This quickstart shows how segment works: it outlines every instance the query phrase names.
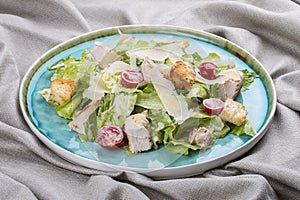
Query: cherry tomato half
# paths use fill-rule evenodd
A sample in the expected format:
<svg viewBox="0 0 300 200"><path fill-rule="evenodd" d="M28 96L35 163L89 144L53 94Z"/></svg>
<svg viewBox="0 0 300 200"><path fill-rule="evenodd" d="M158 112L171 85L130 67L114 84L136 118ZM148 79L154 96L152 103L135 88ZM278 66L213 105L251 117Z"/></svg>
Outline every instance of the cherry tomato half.
<svg viewBox="0 0 300 200"><path fill-rule="evenodd" d="M127 87L131 88L135 88L138 84L139 83L143 81L144 80L143 75L141 72L133 70L125 70L123 71L122 72L121 77L122 79L122 83Z"/></svg>
<svg viewBox="0 0 300 200"><path fill-rule="evenodd" d="M216 79L218 77L215 75L215 71L219 68L213 63L209 62L205 62L203 63L198 67L199 71L199 74L204 78L210 80Z"/></svg>
<svg viewBox="0 0 300 200"><path fill-rule="evenodd" d="M217 115L221 113L225 105L225 104L222 100L215 98L211 98L203 100L202 105L205 111L210 114L214 114Z"/></svg>
<svg viewBox="0 0 300 200"><path fill-rule="evenodd" d="M122 129L117 126L111 125L106 125L99 129L97 133L97 141L99 144L100 145L105 148L116 148L120 146L123 143L124 139L124 134L122 130Z"/></svg>

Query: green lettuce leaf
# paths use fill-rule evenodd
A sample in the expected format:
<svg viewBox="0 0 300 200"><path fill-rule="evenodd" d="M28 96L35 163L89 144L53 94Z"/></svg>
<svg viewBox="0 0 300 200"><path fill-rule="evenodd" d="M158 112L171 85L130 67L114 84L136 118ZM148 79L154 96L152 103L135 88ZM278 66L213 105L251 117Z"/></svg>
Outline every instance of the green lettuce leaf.
<svg viewBox="0 0 300 200"><path fill-rule="evenodd" d="M164 62L165 65L166 63L166 65L171 67L172 65L173 67L173 64L170 58L168 57L167 57Z"/></svg>
<svg viewBox="0 0 300 200"><path fill-rule="evenodd" d="M154 84L149 83L143 90L142 88L142 92L137 93L137 96L136 105L147 109L162 110L164 110L164 107L153 85Z"/></svg>
<svg viewBox="0 0 300 200"><path fill-rule="evenodd" d="M236 125L229 123L228 124L231 130L230 129L230 133L234 134L239 136L245 134L253 137L253 135L254 137L257 133L255 129L252 125L247 119L244 124L240 126L236 126Z"/></svg>
<svg viewBox="0 0 300 200"><path fill-rule="evenodd" d="M203 99L209 98L209 86L204 83L199 82L195 82L189 92L186 96L188 98L198 98L196 97Z"/></svg>
<svg viewBox="0 0 300 200"><path fill-rule="evenodd" d="M108 72L102 72L101 75L102 81L106 88L108 88L111 92L115 91L115 88L120 84L121 80L121 75L119 74L112 74Z"/></svg>
<svg viewBox="0 0 300 200"><path fill-rule="evenodd" d="M77 107L81 104L82 100L82 95L80 94L76 94L78 95L73 96L71 100L61 105L55 107L58 115L61 117L68 119L72 119L74 115L74 113Z"/></svg>
<svg viewBox="0 0 300 200"><path fill-rule="evenodd" d="M76 82L74 89L73 95L71 100L61 105L58 105L53 102L49 101L47 102L56 108L57 114L61 117L68 119L72 119L74 114L77 109L76 108L87 101L83 101L82 94L85 89L89 86L90 75L95 73L97 64L93 60L87 50L82 52L80 59L76 60L74 57L70 56L66 59L60 61L47 70L55 70L54 74L52 75L51 80L58 78L73 80Z"/></svg>
<svg viewBox="0 0 300 200"><path fill-rule="evenodd" d="M244 75L243 84L241 90L242 91L248 90L246 89L252 84L250 83L254 82L254 79L258 77L255 72L251 72L246 69L242 69L244 70L240 70L242 71Z"/></svg>
<svg viewBox="0 0 300 200"><path fill-rule="evenodd" d="M92 58L87 50L85 50L84 52L83 50L81 57L77 60L72 56L70 56L64 60L62 60L50 68L47 69L51 70L55 69L55 72L51 78L51 80L53 80L57 78L67 79L76 81L87 74L90 74L94 72L98 63L93 61L93 58Z"/></svg>
<svg viewBox="0 0 300 200"><path fill-rule="evenodd" d="M170 141L166 146L167 149L172 152L176 154L187 155L189 154L189 150L199 150L201 149L200 146L196 145L193 145L189 143L184 140L172 140L174 141Z"/></svg>
<svg viewBox="0 0 300 200"><path fill-rule="evenodd" d="M220 61L221 59L221 58L218 54L214 53L208 53L210 54L206 57L202 59L204 60L201 61L205 62L209 62L216 63Z"/></svg>
<svg viewBox="0 0 300 200"><path fill-rule="evenodd" d="M174 128L170 131L164 136L164 145L165 143L167 149L172 152L178 154L184 155L188 155L189 154L189 150L196 150L201 148L197 145L193 145L188 142L189 133L193 128L197 128L199 125L199 119L195 118L189 118L182 124Z"/></svg>
<svg viewBox="0 0 300 200"><path fill-rule="evenodd" d="M99 127L101 127L105 125L115 125L121 127L124 125L126 119L130 114L133 111L136 100L136 94L132 94L122 93L115 94L111 93L112 94L106 94L104 98L101 100L98 113L98 121Z"/></svg>
<svg viewBox="0 0 300 200"><path fill-rule="evenodd" d="M235 61L233 57L232 59L232 57L227 60L222 60L220 56L218 54L214 53L208 53L210 54L201 61L204 62L211 62L218 66L219 70L225 70L229 68L229 67L234 68L235 66ZM218 71L215 72L218 73Z"/></svg>
<svg viewBox="0 0 300 200"><path fill-rule="evenodd" d="M112 50L116 52L118 54L127 57L126 52L130 50L140 48L144 48L149 47L149 43L147 41L141 40L132 36L123 34L119 42L117 44Z"/></svg>
<svg viewBox="0 0 300 200"><path fill-rule="evenodd" d="M218 138L225 137L231 130L230 126L223 122L221 118L217 116L213 115L209 115L202 112L199 113L193 117L188 119L183 123L174 129L172 131L167 137L167 140L163 142L166 144L166 148L170 151L174 153L185 155L189 155L189 150L201 150L201 146L195 145L190 144L188 140L190 131L194 128L205 127L211 131L212 131L216 139ZM213 141L212 144L214 143Z"/></svg>
<svg viewBox="0 0 300 200"><path fill-rule="evenodd" d="M123 85L121 79L121 72L118 72L114 74L112 74L109 72L99 72L101 73L101 77L103 85L112 93L133 93L138 92L138 89L136 89L140 86L133 88L129 88ZM142 82L138 84L141 85L144 83Z"/></svg>
<svg viewBox="0 0 300 200"><path fill-rule="evenodd" d="M200 126L206 127L208 129L213 132L213 133L216 137L217 138L221 138L226 136L230 131L230 127L225 123L224 122L220 117L213 115L210 116L212 117L204 119L200 121Z"/></svg>
<svg viewBox="0 0 300 200"><path fill-rule="evenodd" d="M85 134L79 134L79 139L83 142L87 142L87 141L91 142L95 142L97 137L97 132L99 129L97 125L98 121L97 120L97 112L99 111L95 110L89 117L88 120L84 122L84 124Z"/></svg>
<svg viewBox="0 0 300 200"><path fill-rule="evenodd" d="M170 139L168 138L173 138L173 133L176 127L176 126L171 118L166 112L167 111L159 110L150 110L148 116L151 122L151 126L150 126L152 134L152 141L155 148L157 148L159 144L163 142L168 143L166 142Z"/></svg>

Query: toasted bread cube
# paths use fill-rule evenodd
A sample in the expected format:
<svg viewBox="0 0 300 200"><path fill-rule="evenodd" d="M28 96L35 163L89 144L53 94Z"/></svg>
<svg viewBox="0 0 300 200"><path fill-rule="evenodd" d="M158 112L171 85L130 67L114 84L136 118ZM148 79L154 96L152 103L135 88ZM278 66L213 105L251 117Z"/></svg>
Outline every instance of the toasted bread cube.
<svg viewBox="0 0 300 200"><path fill-rule="evenodd" d="M225 102L225 104L224 108L220 114L219 116L225 121L227 121L238 126L241 126L245 121L248 113L244 106L240 103L233 100L234 99L227 98Z"/></svg>
<svg viewBox="0 0 300 200"><path fill-rule="evenodd" d="M75 81L71 80L61 79L62 78L58 78L53 80L51 85L50 92L50 100L51 100L59 104L60 105L65 103L71 99L72 97L75 85Z"/></svg>
<svg viewBox="0 0 300 200"><path fill-rule="evenodd" d="M187 89L191 88L194 83L196 75L194 69L190 66L181 61L177 61L172 67L171 69L169 78L173 83L176 89Z"/></svg>

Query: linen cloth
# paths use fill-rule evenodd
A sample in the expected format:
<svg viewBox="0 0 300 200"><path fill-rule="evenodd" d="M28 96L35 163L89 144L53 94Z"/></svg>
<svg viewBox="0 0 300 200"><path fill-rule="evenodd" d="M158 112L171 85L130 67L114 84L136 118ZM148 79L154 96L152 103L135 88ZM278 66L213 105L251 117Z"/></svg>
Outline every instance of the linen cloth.
<svg viewBox="0 0 300 200"><path fill-rule="evenodd" d="M214 0L209 1L151 0L145 1L87 0L83 1L67 0L0 0L0 158L0 199L194 199L300 199L300 41L300 8L299 1L277 0L222 1ZM207 31L228 39L246 49L262 62L274 81L278 96L276 113L270 128L262 139L245 155L231 162L197 176L178 179L157 180L132 172L106 173L72 164L62 159L40 142L27 125L20 110L18 94L21 81L31 64L46 51L58 44L71 38L90 31L113 26L130 24L154 24L183 26Z"/></svg>

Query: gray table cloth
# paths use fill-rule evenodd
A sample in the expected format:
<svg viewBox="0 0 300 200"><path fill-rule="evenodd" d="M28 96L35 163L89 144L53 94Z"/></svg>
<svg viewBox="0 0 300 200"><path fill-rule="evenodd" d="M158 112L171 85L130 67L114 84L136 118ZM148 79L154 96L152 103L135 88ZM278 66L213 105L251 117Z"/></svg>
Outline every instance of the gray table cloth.
<svg viewBox="0 0 300 200"><path fill-rule="evenodd" d="M300 32L300 1L277 0L221 1L183 1L177 0L143 1L87 0L83 1L57 0L0 0L0 158L0 199L144 199L292 199L300 199ZM46 51L58 44L71 38L90 31L113 26L129 24L155 24L183 26L207 31L228 39L244 48L259 59L273 78L278 96L276 113L272 124L264 137L244 156L217 168L193 177L165 180L157 180L132 172L106 173L72 164L62 159L40 142L27 125L20 110L18 94L21 81L31 64Z"/></svg>

